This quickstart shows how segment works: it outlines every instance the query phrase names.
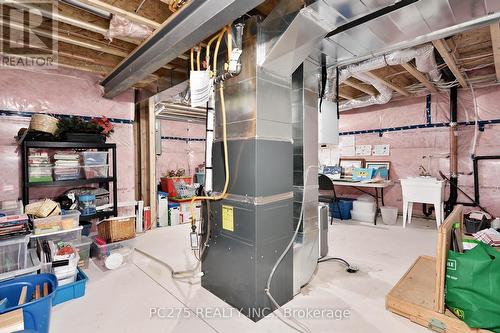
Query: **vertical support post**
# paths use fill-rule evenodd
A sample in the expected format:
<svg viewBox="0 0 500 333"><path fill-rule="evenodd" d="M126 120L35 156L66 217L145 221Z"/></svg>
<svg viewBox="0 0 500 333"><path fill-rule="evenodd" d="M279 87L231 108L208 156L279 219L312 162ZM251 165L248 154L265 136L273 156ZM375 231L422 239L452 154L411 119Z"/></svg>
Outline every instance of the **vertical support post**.
<svg viewBox="0 0 500 333"><path fill-rule="evenodd" d="M156 126L155 105L155 101L153 96L148 99L147 111L148 121L148 136L147 141L149 149L148 155L149 177L149 188L151 216L151 227L156 229L157 223L157 192L156 169Z"/></svg>
<svg viewBox="0 0 500 333"><path fill-rule="evenodd" d="M151 210L151 225L153 229L156 225L156 220L157 214L156 209L157 205L156 170L155 135L155 127L154 98L152 97L138 104L138 115L137 119L139 123L138 130L138 137L135 142L139 144L136 147L137 151L138 165L135 166L139 169L137 182L140 187L138 199L143 201L145 206L149 206Z"/></svg>
<svg viewBox="0 0 500 333"><path fill-rule="evenodd" d="M112 165L113 179L113 212L115 217L118 216L118 205L117 176L117 164L116 151L116 147L115 145L112 149L112 159L113 167Z"/></svg>
<svg viewBox="0 0 500 333"><path fill-rule="evenodd" d="M457 186L458 184L458 161L457 157L458 153L457 140L457 132L456 130L458 118L457 113L457 98L458 88L453 86L450 90L450 184L451 182L450 190L450 194L446 208L447 215L449 215L452 211L457 202L458 194Z"/></svg>
<svg viewBox="0 0 500 333"><path fill-rule="evenodd" d="M28 152L29 148L27 146L27 142L25 141L23 142L22 157L22 167L23 165L22 180L23 184L22 189L22 195L23 205L25 206L30 203L29 202L29 188L28 183L29 185L28 168Z"/></svg>

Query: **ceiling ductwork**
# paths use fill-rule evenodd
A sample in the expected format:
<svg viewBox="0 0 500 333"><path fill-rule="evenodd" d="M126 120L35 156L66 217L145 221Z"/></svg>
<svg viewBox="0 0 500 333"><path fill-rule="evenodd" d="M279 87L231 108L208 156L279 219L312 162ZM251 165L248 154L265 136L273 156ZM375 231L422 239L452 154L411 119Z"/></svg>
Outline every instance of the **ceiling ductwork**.
<svg viewBox="0 0 500 333"><path fill-rule="evenodd" d="M416 66L419 71L428 74L431 82L438 82L441 78L441 74L436 63L434 53L434 47L428 43L424 46L393 52L358 63L347 66L339 70L339 84L352 77L369 84L373 85L380 93L374 96L366 96L356 99L345 101L340 103L339 107L341 111L368 106L375 104L384 104L390 101L393 95L393 90L383 84L377 79L370 75L369 72L387 66L401 65L409 62L415 59ZM336 68L332 67L328 69L328 77L325 94L325 98L330 101L336 101Z"/></svg>

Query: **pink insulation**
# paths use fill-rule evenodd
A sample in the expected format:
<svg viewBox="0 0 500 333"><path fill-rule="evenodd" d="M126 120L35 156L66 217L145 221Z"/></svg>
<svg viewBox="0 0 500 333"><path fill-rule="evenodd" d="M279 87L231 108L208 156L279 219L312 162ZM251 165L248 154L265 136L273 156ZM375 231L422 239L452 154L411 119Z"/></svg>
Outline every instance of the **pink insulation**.
<svg viewBox="0 0 500 333"><path fill-rule="evenodd" d="M439 170L449 177L449 127L439 127L436 128L417 129L384 133L382 137L377 134L368 134L356 135L356 145L371 144L390 144L390 156L368 156L365 160L391 161L390 178L397 183L385 191L385 205L398 207L402 211L402 197L399 179L419 175L419 165L424 166L435 177L439 178ZM339 124L341 132L422 124L426 124L425 109L426 105L425 96L394 101L384 105L378 105L342 113ZM500 188L497 179L500 172L500 160L479 161L480 189L480 203L493 214L500 215ZM458 137L459 185L469 196L474 197L473 166L471 156L474 133L474 126L458 126ZM479 120L500 119L500 87L490 87L488 88L474 89L478 111ZM486 125L484 132L478 132L476 155L500 155L500 125ZM432 94L431 112L433 124L438 123L449 122L449 98L446 93ZM474 121L474 105L471 89L460 89L458 97L458 121ZM338 191L344 194L356 195L360 192L339 188ZM459 202L469 202L463 195L459 193ZM421 205L414 208L416 214L421 214ZM449 189L447 185L445 198L448 198Z"/></svg>
<svg viewBox="0 0 500 333"><path fill-rule="evenodd" d="M158 179L166 175L169 170L185 169L187 175L194 175L196 166L205 163L205 141L191 141L183 140L180 138L201 139L205 139L205 125L191 123L166 120L161 120L162 144L162 154L156 158L156 173Z"/></svg>
<svg viewBox="0 0 500 333"><path fill-rule="evenodd" d="M111 101L102 97L102 87L98 85L100 77L79 71L62 69L56 70L38 70L0 69L0 110L13 111L38 112L53 114L58 114L86 116L103 116L133 121L134 109L134 96L133 91L129 90ZM20 170L21 170L20 153L14 138L21 127L28 127L30 118L25 116L0 115L0 141L1 167L4 171L5 176L0 178L0 200L13 200L21 197ZM113 123L115 129L108 142L117 143L118 175L118 201L135 201L135 179L133 127L131 123ZM56 195L68 189L50 189L44 188L37 191L30 191L30 197L35 198Z"/></svg>
<svg viewBox="0 0 500 333"><path fill-rule="evenodd" d="M133 22L124 17L117 15L112 15L112 19L110 21L110 25L105 37L111 41L116 37L128 37L135 38L140 40L144 40L152 34L153 30L147 26Z"/></svg>

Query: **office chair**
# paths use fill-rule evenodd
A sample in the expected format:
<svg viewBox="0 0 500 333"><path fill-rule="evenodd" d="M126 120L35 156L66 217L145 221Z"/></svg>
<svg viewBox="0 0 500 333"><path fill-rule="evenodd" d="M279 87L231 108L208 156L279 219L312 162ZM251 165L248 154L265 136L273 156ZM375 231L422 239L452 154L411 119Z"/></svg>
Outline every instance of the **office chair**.
<svg viewBox="0 0 500 333"><path fill-rule="evenodd" d="M319 190L333 191L333 196L329 195L319 195L318 200L320 201L318 202L328 203L330 207L330 203L335 203L340 216L340 219L343 220L341 212L338 198L337 198L333 182L330 178L323 174L319 174L318 177ZM333 224L333 214L331 214L331 219L330 224Z"/></svg>

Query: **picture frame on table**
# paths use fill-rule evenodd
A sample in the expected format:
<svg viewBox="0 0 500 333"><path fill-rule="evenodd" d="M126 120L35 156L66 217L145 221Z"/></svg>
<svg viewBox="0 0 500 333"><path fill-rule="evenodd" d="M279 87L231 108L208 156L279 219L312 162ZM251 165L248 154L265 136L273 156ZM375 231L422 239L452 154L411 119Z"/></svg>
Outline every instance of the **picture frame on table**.
<svg viewBox="0 0 500 333"><path fill-rule="evenodd" d="M379 176L385 180L389 180L390 164L392 163L389 161L366 161L365 166L367 168L371 168L376 170L374 177L375 177Z"/></svg>
<svg viewBox="0 0 500 333"><path fill-rule="evenodd" d="M342 177L347 178L352 178L354 168L363 168L365 164L365 159L359 158L341 158L339 162L340 167L342 167Z"/></svg>

